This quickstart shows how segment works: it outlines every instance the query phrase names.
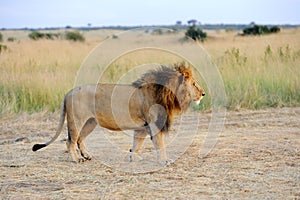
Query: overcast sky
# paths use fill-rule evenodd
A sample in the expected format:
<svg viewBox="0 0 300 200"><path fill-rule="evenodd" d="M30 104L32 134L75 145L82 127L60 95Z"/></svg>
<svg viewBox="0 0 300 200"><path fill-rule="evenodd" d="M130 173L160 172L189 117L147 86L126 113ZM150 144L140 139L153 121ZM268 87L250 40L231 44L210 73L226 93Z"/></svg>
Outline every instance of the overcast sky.
<svg viewBox="0 0 300 200"><path fill-rule="evenodd" d="M247 24L253 21L259 24L300 24L300 0L203 0L185 0L181 1L177 0L123 0L118 1L108 0L42 0L0 0L0 28L22 28L26 27L31 28L59 27L72 26L87 26L88 22L94 26L125 25L166 25L175 24L176 20L184 23L188 20L195 19L203 23L240 23Z"/></svg>

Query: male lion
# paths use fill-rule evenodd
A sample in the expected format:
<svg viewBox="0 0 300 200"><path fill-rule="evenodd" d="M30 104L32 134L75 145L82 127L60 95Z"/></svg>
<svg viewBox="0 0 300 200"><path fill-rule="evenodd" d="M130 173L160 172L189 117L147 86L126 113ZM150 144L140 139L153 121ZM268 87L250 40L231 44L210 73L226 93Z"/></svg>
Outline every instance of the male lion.
<svg viewBox="0 0 300 200"><path fill-rule="evenodd" d="M174 115L186 111L191 101L195 101L199 104L201 99L205 94L203 89L197 84L193 77L191 67L180 64L172 67L161 66L159 69L150 71L134 82L130 85L108 84L104 84L88 85L75 88L66 95L62 104L59 126L54 137L46 143L42 144L35 144L31 150L36 151L47 146L57 139L61 132L66 114L68 131L67 147L72 156L74 162L79 162L91 159L83 142L86 137L92 132L97 124L105 128L112 130L134 130L134 136L132 148L130 150L130 160L132 161L134 153L138 153L143 144L145 137L149 134L156 150L158 162L166 165L168 161L165 148L164 135L168 131L173 120ZM76 149L77 145L83 158L79 158Z"/></svg>

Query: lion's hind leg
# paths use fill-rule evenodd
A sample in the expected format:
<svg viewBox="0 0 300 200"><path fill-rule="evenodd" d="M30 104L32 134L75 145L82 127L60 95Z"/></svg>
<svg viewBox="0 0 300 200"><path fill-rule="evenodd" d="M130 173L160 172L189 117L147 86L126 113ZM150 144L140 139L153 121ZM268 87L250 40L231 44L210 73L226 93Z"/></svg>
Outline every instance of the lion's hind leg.
<svg viewBox="0 0 300 200"><path fill-rule="evenodd" d="M77 129L73 120L68 119L68 138L66 142L67 148L71 155L74 162L80 162L85 161L81 158L79 158L77 151L77 143L79 136Z"/></svg>
<svg viewBox="0 0 300 200"><path fill-rule="evenodd" d="M143 131L136 131L134 132L133 145L131 149L130 150L130 161L132 162L134 159L134 155L135 153L138 157L140 151L142 147L146 136L147 136L147 131L145 130L141 130Z"/></svg>
<svg viewBox="0 0 300 200"><path fill-rule="evenodd" d="M84 143L84 139L94 130L97 124L97 123L95 118L91 118L87 120L82 129L80 133L80 135L77 141L78 147L81 153L82 157L83 157L88 160L91 160L92 157L91 157L86 148Z"/></svg>

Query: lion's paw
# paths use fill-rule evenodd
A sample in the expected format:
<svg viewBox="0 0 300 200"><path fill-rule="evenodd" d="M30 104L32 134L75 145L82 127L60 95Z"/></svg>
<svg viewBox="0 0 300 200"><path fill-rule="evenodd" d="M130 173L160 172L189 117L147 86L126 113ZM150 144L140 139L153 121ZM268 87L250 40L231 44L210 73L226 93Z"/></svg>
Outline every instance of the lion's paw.
<svg viewBox="0 0 300 200"><path fill-rule="evenodd" d="M82 155L84 159L89 160L93 159L91 158L93 157L88 154L84 154Z"/></svg>
<svg viewBox="0 0 300 200"><path fill-rule="evenodd" d="M169 160L163 160L159 161L159 163L160 165L167 166L175 163L175 161L171 159L167 159Z"/></svg>
<svg viewBox="0 0 300 200"><path fill-rule="evenodd" d="M77 161L77 163L81 163L85 162L85 159L83 158L79 158Z"/></svg>

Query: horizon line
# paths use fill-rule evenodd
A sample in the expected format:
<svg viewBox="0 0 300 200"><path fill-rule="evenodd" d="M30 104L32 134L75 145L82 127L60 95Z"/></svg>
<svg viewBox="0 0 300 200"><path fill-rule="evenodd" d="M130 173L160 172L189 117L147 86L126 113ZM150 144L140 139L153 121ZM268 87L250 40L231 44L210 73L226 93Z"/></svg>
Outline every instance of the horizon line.
<svg viewBox="0 0 300 200"><path fill-rule="evenodd" d="M131 28L148 27L163 27L161 28L168 27L176 27L181 28L190 26L192 25L186 24L168 24L162 25L164 24L158 25L111 25L93 26L88 24L84 26L74 26L70 25L60 26L54 26L34 27L36 28L30 27L10 27L12 28L1 27L0 30L4 31L5 30L37 30L58 29L104 29L109 28L118 29L127 29ZM268 23L264 24L257 23L253 22L254 23L208 23L194 24L199 27L210 26L225 26L223 27L230 26L250 26L254 24L256 25L273 26L277 26L288 27L292 28L295 27L295 28L300 26L300 24L285 23L271 24Z"/></svg>

